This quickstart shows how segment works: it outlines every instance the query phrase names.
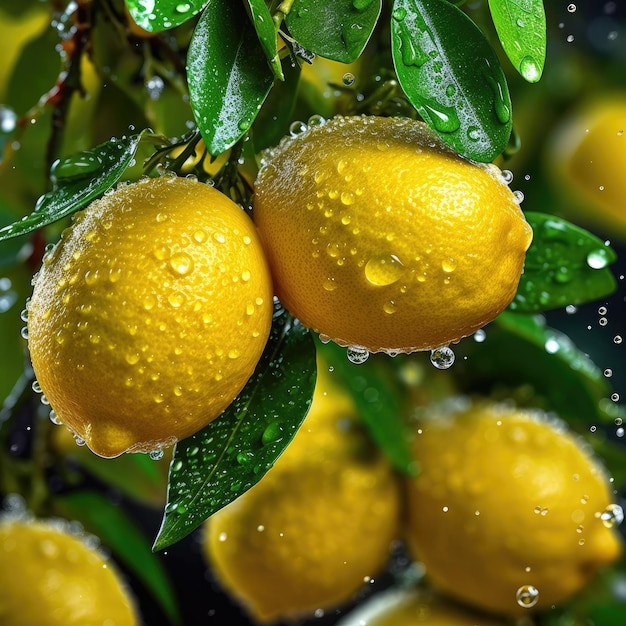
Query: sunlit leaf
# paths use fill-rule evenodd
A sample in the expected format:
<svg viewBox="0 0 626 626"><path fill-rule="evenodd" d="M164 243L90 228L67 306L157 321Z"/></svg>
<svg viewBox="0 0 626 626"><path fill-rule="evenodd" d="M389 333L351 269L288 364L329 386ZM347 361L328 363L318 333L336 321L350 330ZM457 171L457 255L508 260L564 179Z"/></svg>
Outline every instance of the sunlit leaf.
<svg viewBox="0 0 626 626"><path fill-rule="evenodd" d="M493 21L502 46L507 56L515 68L528 82L535 83L541 78L544 66L546 53L546 19L543 0L489 0L489 6Z"/></svg>
<svg viewBox="0 0 626 626"><path fill-rule="evenodd" d="M180 618L173 590L160 560L151 550L146 536L136 525L123 508L115 505L100 493L93 491L78 491L57 496L54 500L55 512L66 519L79 521L84 527L86 531L93 534L101 540L105 546L111 550L119 561L124 564L151 593L155 601L159 603L165 614L173 624L180 624Z"/></svg>
<svg viewBox="0 0 626 626"><path fill-rule="evenodd" d="M155 33L178 26L190 19L200 12L210 0L124 0L131 16L135 23L146 31Z"/></svg>
<svg viewBox="0 0 626 626"><path fill-rule="evenodd" d="M240 3L229 0L212 0L207 6L195 28L188 52L187 70L192 110L208 150L213 155L218 155L234 145L249 129L272 86L274 78L254 28Z"/></svg>
<svg viewBox="0 0 626 626"><path fill-rule="evenodd" d="M304 0L295 0L285 20L291 34L299 44L308 50L323 57L345 63L351 63L361 55L374 30L382 9L382 0L334 0L333 2Z"/></svg>
<svg viewBox="0 0 626 626"><path fill-rule="evenodd" d="M270 13L266 5L264 0L247 0L255 30L275 77L282 81L284 77L283 71L278 53L277 33Z"/></svg>
<svg viewBox="0 0 626 626"><path fill-rule="evenodd" d="M309 332L286 313L280 310L275 316L270 339L254 374L233 404L218 418L201 431L177 444L170 470L168 499L161 528L154 545L155 551L164 548L182 539L215 512L234 500L257 483L271 467L292 439L305 417L311 404L316 376L315 346Z"/></svg>
<svg viewBox="0 0 626 626"><path fill-rule="evenodd" d="M528 212L524 215L533 228L533 241L526 255L525 266L515 298L509 307L511 311L529 313L584 303L598 299L614 292L616 288L616 280L608 266L617 260L617 255L605 242L587 231L561 218L542 213Z"/></svg>
<svg viewBox="0 0 626 626"><path fill-rule="evenodd" d="M133 159L143 133L122 138L110 140L88 151L84 151L54 162L50 174L54 184L54 189L40 197L33 212L19 221L0 229L0 241L28 233L59 220L84 207L115 184L120 178Z"/></svg>
<svg viewBox="0 0 626 626"><path fill-rule="evenodd" d="M458 8L446 0L394 0L391 24L393 61L400 84L408 99L427 123L457 152L476 161L489 162L506 149L512 129L511 103L505 76L495 52L479 28Z"/></svg>

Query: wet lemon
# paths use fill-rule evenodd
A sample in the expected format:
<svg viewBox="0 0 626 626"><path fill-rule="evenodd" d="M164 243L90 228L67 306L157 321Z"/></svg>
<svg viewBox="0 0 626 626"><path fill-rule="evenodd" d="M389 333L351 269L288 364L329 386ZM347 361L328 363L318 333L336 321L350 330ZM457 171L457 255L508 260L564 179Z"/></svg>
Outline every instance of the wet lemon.
<svg viewBox="0 0 626 626"><path fill-rule="evenodd" d="M78 536L69 533L64 522L51 522L6 519L0 522L0 623L12 626L133 626L140 624L132 601L114 565Z"/></svg>
<svg viewBox="0 0 626 626"><path fill-rule="evenodd" d="M253 223L239 207L218 191L192 180L166 176L123 186L79 212L53 251L48 253L37 276L28 310L29 349L36 377L56 416L101 456L113 457L127 451L148 451L164 447L199 430L223 412L240 391L254 370L268 337L273 308L271 278Z"/></svg>
<svg viewBox="0 0 626 626"><path fill-rule="evenodd" d="M582 440L569 433L563 423L540 413L487 403L459 402L455 405L431 409L417 424L412 450L420 473L407 486L408 510L407 539L413 555L424 564L428 578L444 591L486 610L509 613L549 607L563 601L587 585L599 569L615 560L620 555L621 545L613 525L621 519L621 510L614 503L607 476Z"/></svg>
<svg viewBox="0 0 626 626"><path fill-rule="evenodd" d="M339 621L337 626L416 626L422 624L426 626L505 626L505 622L501 619L471 610L449 599L426 590L418 589L393 589L377 594Z"/></svg>
<svg viewBox="0 0 626 626"><path fill-rule="evenodd" d="M253 217L265 244L277 294L287 309L307 326L341 344L363 347L370 351L412 351L438 348L472 333L498 315L514 297L532 235L514 195L495 166L472 163L452 152L425 124L408 119L369 117L340 117L308 129L265 153L255 186Z"/></svg>
<svg viewBox="0 0 626 626"><path fill-rule="evenodd" d="M293 617L332 607L346 601L371 578L376 577L387 561L391 542L397 535L399 519L399 491L396 479L388 463L371 447L360 426L351 400L344 391L334 385L327 371L323 371L316 388L311 410L292 442L267 475L254 487L209 519L204 547L207 558L225 589L241 601L256 620L269 621Z"/></svg>

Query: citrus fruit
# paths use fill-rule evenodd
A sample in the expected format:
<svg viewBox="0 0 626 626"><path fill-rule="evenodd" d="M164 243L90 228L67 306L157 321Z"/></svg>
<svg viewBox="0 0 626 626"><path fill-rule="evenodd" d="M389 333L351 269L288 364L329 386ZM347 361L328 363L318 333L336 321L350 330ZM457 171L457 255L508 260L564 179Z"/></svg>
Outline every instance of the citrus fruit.
<svg viewBox="0 0 626 626"><path fill-rule="evenodd" d="M600 568L616 559L621 551L621 544L612 526L621 519L621 510L613 504L607 476L581 439L568 432L563 423L543 413L485 402L458 402L431 409L419 422L412 448L419 472L407 485L408 517L406 533L408 544L415 558L422 562L431 581L441 589L481 608L496 612L513 613L534 607L545 608L561 602L585 586Z"/></svg>
<svg viewBox="0 0 626 626"><path fill-rule="evenodd" d="M45 521L8 518L0 522L0 623L12 626L116 626L134 626L140 623L130 597L119 575L111 563L80 537L69 532L67 523L60 521Z"/></svg>
<svg viewBox="0 0 626 626"><path fill-rule="evenodd" d="M284 140L278 147L265 152L255 186L253 216L266 249L278 296L287 309L305 325L343 345L363 347L372 352L428 350L446 345L474 332L501 312L514 297L533 233L497 166L472 163L453 152L424 124L406 118L338 117Z"/></svg>
<svg viewBox="0 0 626 626"><path fill-rule="evenodd" d="M79 212L54 249L47 254L36 279L28 310L28 341L35 375L56 416L102 457L113 457L128 451L149 451L165 447L196 432L223 412L247 382L261 355L269 333L273 308L273 295L268 268L253 223L241 209L220 192L198 182L170 175L123 186Z"/></svg>
<svg viewBox="0 0 626 626"><path fill-rule="evenodd" d="M593 225L605 228L613 237L615 232L626 238L626 208L623 200L626 190L623 165L626 160L626 93L604 95L585 102L566 117L558 127L552 141L548 142L547 161L548 175L558 189L567 199L567 207L572 207L576 212L577 217Z"/></svg>
<svg viewBox="0 0 626 626"><path fill-rule="evenodd" d="M422 624L429 626L505 626L505 622L500 618L476 612L449 599L425 589L391 589L375 595L338 622L337 626L415 626Z"/></svg>
<svg viewBox="0 0 626 626"><path fill-rule="evenodd" d="M391 541L397 536L399 520L399 486L389 464L371 446L360 426L351 400L343 390L335 385L327 371L322 371L317 383L311 410L293 440L271 470L251 489L208 519L204 551L223 587L241 601L254 618L264 622L306 614L318 609L326 609L348 600L369 578L377 575L388 560Z"/></svg>

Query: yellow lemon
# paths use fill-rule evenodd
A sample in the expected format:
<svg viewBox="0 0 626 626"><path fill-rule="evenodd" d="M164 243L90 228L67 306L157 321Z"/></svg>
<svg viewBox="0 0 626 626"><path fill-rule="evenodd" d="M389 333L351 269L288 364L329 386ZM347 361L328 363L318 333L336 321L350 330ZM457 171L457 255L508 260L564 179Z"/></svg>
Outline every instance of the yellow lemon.
<svg viewBox="0 0 626 626"><path fill-rule="evenodd" d="M255 186L253 217L266 248L277 294L287 309L307 326L341 344L363 347L370 351L410 351L433 349L462 339L490 321L507 306L515 294L532 233L514 196L495 165L474 164L451 151L426 125L406 118L340 117L308 129L265 153Z"/></svg>
<svg viewBox="0 0 626 626"><path fill-rule="evenodd" d="M413 443L413 454L420 473L407 484L408 516L406 535L411 552L424 564L430 580L443 590L478 607L495 612L514 613L534 608L547 608L566 599L584 587L600 568L615 560L621 553L621 544L612 526L622 518L621 510L613 501L607 476L582 440L569 433L562 422L539 413L486 402L473 404L459 401L456 406L433 409L419 421Z"/></svg>
<svg viewBox="0 0 626 626"><path fill-rule="evenodd" d="M14 626L135 626L140 623L132 601L113 564L78 536L69 533L64 522L33 521L18 519L0 520L0 623Z"/></svg>
<svg viewBox="0 0 626 626"><path fill-rule="evenodd" d="M256 485L232 503L209 518L204 549L208 559L225 589L241 601L256 620L267 621L293 617L332 607L346 601L371 578L378 574L388 560L391 541L397 536L399 517L399 491L397 482L388 462L372 449L360 426L351 400L344 391L333 384L327 372L322 372L316 388L311 410L292 442L267 475Z"/></svg>
<svg viewBox="0 0 626 626"><path fill-rule="evenodd" d="M501 619L474 611L447 598L422 589L391 589L375 595L338 622L337 626L415 626L422 624L429 626L505 626L505 622Z"/></svg>
<svg viewBox="0 0 626 626"><path fill-rule="evenodd" d="M56 416L101 456L112 457L128 451L148 451L165 447L199 430L223 412L241 390L256 367L269 333L273 308L271 278L252 220L230 199L208 186L188 179L166 176L123 186L79 212L54 249L47 254L37 276L28 309L29 348L36 377Z"/></svg>

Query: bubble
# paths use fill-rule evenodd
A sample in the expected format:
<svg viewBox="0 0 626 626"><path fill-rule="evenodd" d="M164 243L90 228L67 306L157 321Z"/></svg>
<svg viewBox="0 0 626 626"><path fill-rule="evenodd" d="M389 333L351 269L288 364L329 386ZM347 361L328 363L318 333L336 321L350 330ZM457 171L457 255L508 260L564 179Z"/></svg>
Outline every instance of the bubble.
<svg viewBox="0 0 626 626"><path fill-rule="evenodd" d="M611 395L611 400L614 402L618 402L620 399L620 395L616 392Z"/></svg>
<svg viewBox="0 0 626 626"><path fill-rule="evenodd" d="M361 364L365 362L369 357L369 352L366 348L359 346L349 346L347 349L346 354L349 361L354 364Z"/></svg>
<svg viewBox="0 0 626 626"><path fill-rule="evenodd" d="M455 360L455 355L452 349L447 346L442 346L431 351L430 358L431 363L438 369L447 369L451 367Z"/></svg>
<svg viewBox="0 0 626 626"><path fill-rule="evenodd" d="M623 340L621 336L622 335L616 335L613 340L614 343L619 345L620 344L621 344Z"/></svg>
<svg viewBox="0 0 626 626"><path fill-rule="evenodd" d="M353 85L355 81L355 77L353 73L349 72L346 72L342 77L342 82L345 86L349 86Z"/></svg>
<svg viewBox="0 0 626 626"><path fill-rule="evenodd" d="M599 514L600 519L603 525L607 528L612 528L617 525L621 525L624 519L624 514L623 510L621 506L616 504L609 504L603 512Z"/></svg>
<svg viewBox="0 0 626 626"><path fill-rule="evenodd" d="M486 332L482 329L480 329L475 332L473 336L474 340L478 343L483 343L486 339Z"/></svg>
<svg viewBox="0 0 626 626"><path fill-rule="evenodd" d="M571 3L567 6L567 10L569 13L573 13L576 11L577 7L575 4Z"/></svg>
<svg viewBox="0 0 626 626"><path fill-rule="evenodd" d="M603 373L605 377L609 378L612 377L613 373L612 369L610 368L606 368Z"/></svg>
<svg viewBox="0 0 626 626"><path fill-rule="evenodd" d="M523 608L531 608L535 606L538 602L539 592L535 586L529 585L522 585L516 592L516 600L519 606Z"/></svg>

